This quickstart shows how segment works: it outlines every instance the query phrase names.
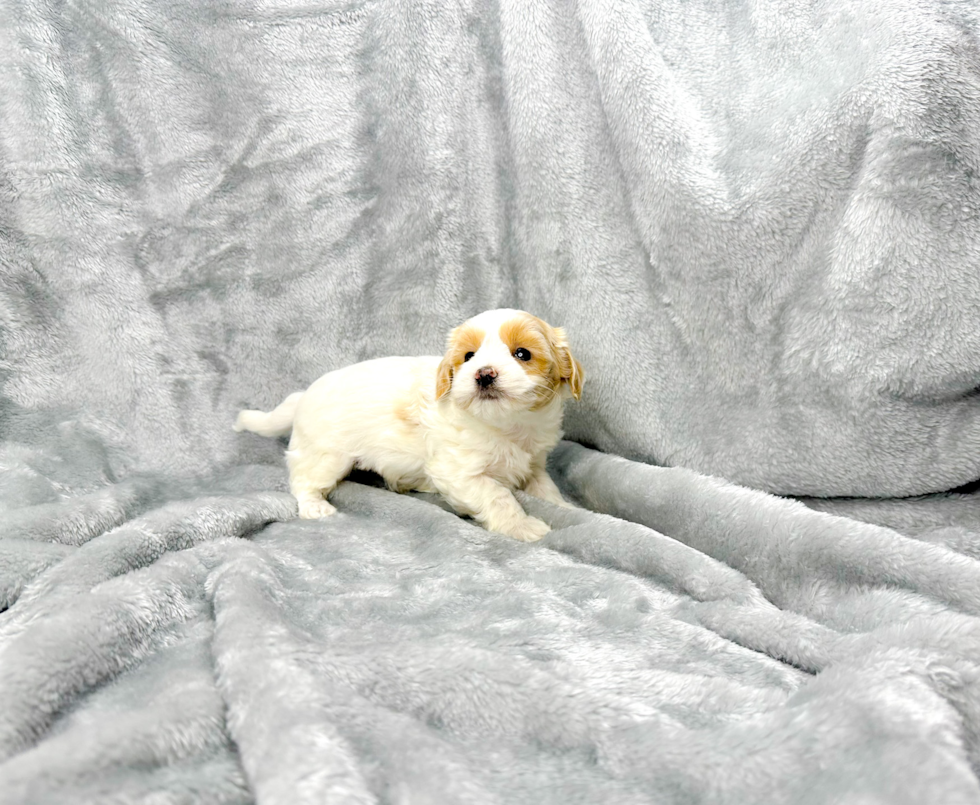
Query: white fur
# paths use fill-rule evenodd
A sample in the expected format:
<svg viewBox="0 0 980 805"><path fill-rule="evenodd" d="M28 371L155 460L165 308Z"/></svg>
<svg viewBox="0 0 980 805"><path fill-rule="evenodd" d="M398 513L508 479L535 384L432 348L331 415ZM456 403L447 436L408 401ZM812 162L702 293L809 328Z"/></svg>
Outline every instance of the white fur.
<svg viewBox="0 0 980 805"><path fill-rule="evenodd" d="M515 316L528 316L521 311L499 310L483 313L467 322L485 330L485 336L474 357L458 368L448 394L436 400L436 377L442 358L436 356L383 358L360 363L325 374L305 391L292 394L272 412L241 411L234 428L271 436L283 435L293 428L287 455L291 490L298 501L301 518L325 517L337 511L325 498L354 467L376 471L391 488L398 491L416 490L441 493L459 513L471 515L487 528L527 542L539 539L550 530L546 523L526 514L512 493L515 488L560 505L567 505L545 469L546 458L561 436L563 388L555 388L550 401L533 411L535 389L542 381L528 372L499 336L500 326ZM490 367L496 372L497 399L484 399L476 379L479 368Z"/></svg>

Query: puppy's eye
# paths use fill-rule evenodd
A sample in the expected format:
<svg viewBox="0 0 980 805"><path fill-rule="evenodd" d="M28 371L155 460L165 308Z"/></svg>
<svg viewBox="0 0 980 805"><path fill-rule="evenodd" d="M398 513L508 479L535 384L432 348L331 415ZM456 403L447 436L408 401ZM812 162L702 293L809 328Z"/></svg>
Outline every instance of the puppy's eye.
<svg viewBox="0 0 980 805"><path fill-rule="evenodd" d="M522 361L530 361L532 356L530 351L524 348L518 348L514 353L514 357Z"/></svg>
<svg viewBox="0 0 980 805"><path fill-rule="evenodd" d="M464 358L464 362L468 362L474 355L473 351L465 353Z"/></svg>

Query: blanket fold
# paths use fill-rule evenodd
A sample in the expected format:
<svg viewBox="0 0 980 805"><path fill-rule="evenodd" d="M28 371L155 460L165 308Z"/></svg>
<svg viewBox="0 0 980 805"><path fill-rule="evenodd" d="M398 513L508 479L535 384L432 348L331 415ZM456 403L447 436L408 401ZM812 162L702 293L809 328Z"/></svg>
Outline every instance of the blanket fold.
<svg viewBox="0 0 980 805"><path fill-rule="evenodd" d="M77 546L78 520L60 517L65 545L45 525L42 538L12 541L61 549L19 576L21 588L0 620L0 802L94 801L111 789L120 801L139 801L139 791L196 792L206 801L301 802L329 797L372 803L394 796L444 802L587 801L828 802L859 795L891 802L980 803L975 767L980 766L979 563L947 547L682 470L641 465L565 442L553 454L550 469L565 493L590 509L563 509L525 496L521 501L554 529L540 544L526 545L501 538L448 511L437 498L346 482L333 495L340 513L323 521L294 521L294 503L283 492L206 495L208 480L200 479L192 492L159 477L156 503ZM275 487L285 481L284 469L255 467L236 474ZM24 565L9 561L8 538L0 539L0 578Z"/></svg>

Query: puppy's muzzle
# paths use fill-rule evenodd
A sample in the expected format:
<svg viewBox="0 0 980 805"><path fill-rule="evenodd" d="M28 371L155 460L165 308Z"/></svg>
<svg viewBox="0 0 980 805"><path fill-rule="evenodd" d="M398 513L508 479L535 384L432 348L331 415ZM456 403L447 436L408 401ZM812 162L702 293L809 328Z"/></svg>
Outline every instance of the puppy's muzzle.
<svg viewBox="0 0 980 805"><path fill-rule="evenodd" d="M477 371L475 378L478 385L481 389L487 389L493 385L497 376L496 370L491 367L483 367Z"/></svg>

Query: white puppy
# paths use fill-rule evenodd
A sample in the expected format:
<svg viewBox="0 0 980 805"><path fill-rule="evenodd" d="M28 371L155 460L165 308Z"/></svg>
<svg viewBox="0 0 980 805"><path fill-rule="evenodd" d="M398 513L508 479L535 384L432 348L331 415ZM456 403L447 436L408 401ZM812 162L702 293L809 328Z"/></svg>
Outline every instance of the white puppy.
<svg viewBox="0 0 980 805"><path fill-rule="evenodd" d="M303 518L325 517L337 511L325 498L354 467L378 472L392 490L440 492L459 513L471 515L487 528L527 542L542 538L550 529L546 523L526 514L512 493L515 488L557 504L567 505L545 469L547 455L561 437L563 396L581 397L584 372L569 350L564 332L523 311L505 309L484 312L450 332L446 356L392 357L367 361L327 373L303 392L294 393L269 413L251 410L240 411L234 428L277 437L292 432L287 455L291 489Z"/></svg>

